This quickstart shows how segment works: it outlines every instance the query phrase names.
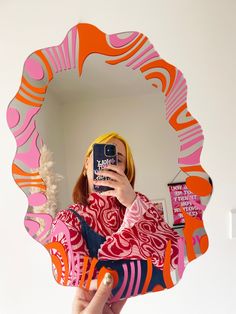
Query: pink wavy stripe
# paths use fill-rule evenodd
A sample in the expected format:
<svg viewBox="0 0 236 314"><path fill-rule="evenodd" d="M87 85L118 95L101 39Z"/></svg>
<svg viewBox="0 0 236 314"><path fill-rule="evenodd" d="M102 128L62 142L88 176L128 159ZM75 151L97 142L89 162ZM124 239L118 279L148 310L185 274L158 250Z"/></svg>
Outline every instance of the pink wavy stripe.
<svg viewBox="0 0 236 314"><path fill-rule="evenodd" d="M76 66L76 44L77 32L77 28L76 26L72 28L72 67L75 68Z"/></svg>
<svg viewBox="0 0 236 314"><path fill-rule="evenodd" d="M166 104L166 113L169 114L169 112L173 111L173 109L176 105L176 103L179 104L179 99L186 98L187 96L187 89L186 85L184 86L183 84L182 88L181 88L174 94L172 95L174 95L172 99L167 103Z"/></svg>
<svg viewBox="0 0 236 314"><path fill-rule="evenodd" d="M178 134L178 137L181 138L189 133L190 133L202 127L199 126L201 125L198 125L194 127L192 125L188 131L181 133L183 134Z"/></svg>
<svg viewBox="0 0 236 314"><path fill-rule="evenodd" d="M141 66L143 64L147 61L153 58L158 57L159 57L159 54L155 51L149 55L141 61L131 68L134 70Z"/></svg>
<svg viewBox="0 0 236 314"><path fill-rule="evenodd" d="M189 197L191 196L188 196L188 200L196 207L201 210L205 210L206 206L202 204L200 204L193 199Z"/></svg>
<svg viewBox="0 0 236 314"><path fill-rule="evenodd" d="M178 71L176 75L175 81L172 87L170 92L166 98L166 104L168 108L169 106L169 104L173 99L177 93L185 87L187 88L186 80L183 77Z"/></svg>
<svg viewBox="0 0 236 314"><path fill-rule="evenodd" d="M135 57L131 59L129 63L126 64L127 67L131 65L136 61L150 50L154 47L153 46L151 43L148 47Z"/></svg>
<svg viewBox="0 0 236 314"><path fill-rule="evenodd" d="M24 131L28 126L33 117L37 114L40 109L41 108L31 108L33 109L29 109L26 114L24 121L21 127L17 130L13 132L14 136L16 137L23 132L24 132Z"/></svg>
<svg viewBox="0 0 236 314"><path fill-rule="evenodd" d="M127 298L131 296L131 294L134 282L135 274L135 269L134 262L131 262L130 265L131 269L131 273L129 278L130 282L129 285L125 298Z"/></svg>
<svg viewBox="0 0 236 314"><path fill-rule="evenodd" d="M178 92L178 94L176 94L174 99L169 103L167 108L166 111L166 115L169 116L175 111L176 111L176 107L177 108L186 101L186 93L187 87L184 88L184 89Z"/></svg>
<svg viewBox="0 0 236 314"><path fill-rule="evenodd" d="M109 40L112 46L116 48L119 48L126 45L136 38L139 33L137 32L133 32L129 37L121 39L122 38L119 38L117 34L113 34L109 35Z"/></svg>
<svg viewBox="0 0 236 314"><path fill-rule="evenodd" d="M64 235L65 235L68 248L68 254L67 252L68 258L68 263L71 265L70 270L71 270L70 274L73 276L75 271L74 258L74 256L70 239L71 239L69 230L68 229L66 225L66 224L59 220L58 219L56 226L51 234L51 238L52 240L53 236L57 236L60 232L61 233Z"/></svg>
<svg viewBox="0 0 236 314"><path fill-rule="evenodd" d="M186 103L187 98L185 94L182 98L178 99L178 102L176 104L169 113L166 114L166 117L168 121L169 119L182 104ZM185 118L188 118L189 120L189 121L193 119L192 117L186 117L186 116L185 114Z"/></svg>
<svg viewBox="0 0 236 314"><path fill-rule="evenodd" d="M183 273L185 268L184 259L184 242L185 242L184 238L179 238L178 241L178 247L179 251L178 260L178 272L179 278L182 278Z"/></svg>
<svg viewBox="0 0 236 314"><path fill-rule="evenodd" d="M38 241L42 241L42 239L50 229L51 227L52 222L53 218L50 216L52 215L40 213L27 213L27 217L31 217L36 218L36 217L44 220L45 225L44 229L40 235L38 236L36 240ZM49 234L49 236L47 238L51 236Z"/></svg>
<svg viewBox="0 0 236 314"><path fill-rule="evenodd" d="M37 139L39 135L39 133L35 131L34 132L32 136L32 140L28 151L21 153L17 153L15 157L15 159L17 159L21 161L26 165L31 168L38 168L39 166L40 154L39 150L37 146Z"/></svg>
<svg viewBox="0 0 236 314"><path fill-rule="evenodd" d="M121 297L127 283L128 277L128 272L127 265L125 264L121 265L123 266L124 277L123 282L119 290L116 295L112 298L111 299L112 302L118 301Z"/></svg>
<svg viewBox="0 0 236 314"><path fill-rule="evenodd" d="M191 165L195 164L199 164L200 162L200 157L202 149L202 147L200 147L192 153L184 157L178 158L178 163L181 164Z"/></svg>
<svg viewBox="0 0 236 314"><path fill-rule="evenodd" d="M24 224L27 229L28 229L28 233L33 237L36 234L40 227L40 224L38 222L30 220L26 220L25 218Z"/></svg>
<svg viewBox="0 0 236 314"><path fill-rule="evenodd" d="M66 67L64 54L62 48L60 44L58 47L58 48L60 55L61 58L59 59L62 61L62 65L64 68L65 71L67 67Z"/></svg>
<svg viewBox="0 0 236 314"><path fill-rule="evenodd" d="M36 125L35 120L33 120L23 134L23 135L20 136L20 138L16 138L17 147L19 147L26 143L31 136L35 129L36 129Z"/></svg>
<svg viewBox="0 0 236 314"><path fill-rule="evenodd" d="M19 111L15 108L8 108L7 111L7 120L8 124L11 129L13 128L19 123L20 119L20 115Z"/></svg>
<svg viewBox="0 0 236 314"><path fill-rule="evenodd" d="M62 44L63 44L64 51L66 60L67 69L71 69L70 59L69 54L68 39L68 35L67 35L64 40Z"/></svg>
<svg viewBox="0 0 236 314"><path fill-rule="evenodd" d="M60 64L60 59L59 59L56 47L52 47L52 50L56 61L58 70L61 71L62 71L61 62Z"/></svg>
<svg viewBox="0 0 236 314"><path fill-rule="evenodd" d="M80 270L80 259L79 254L78 252L76 256L77 266L77 273L75 286L78 286L79 284Z"/></svg>
<svg viewBox="0 0 236 314"><path fill-rule="evenodd" d="M58 69L54 59L51 53L50 48L46 48L45 50L47 55L48 55L49 59L51 62L51 64L53 68L56 73L58 72Z"/></svg>
<svg viewBox="0 0 236 314"><path fill-rule="evenodd" d="M172 95L172 97L170 97L166 103L167 111L170 111L172 106L174 105L172 104L176 102L176 98L177 100L181 94L181 97L183 93L186 93L187 96L187 86L185 84L181 84L178 88Z"/></svg>
<svg viewBox="0 0 236 314"><path fill-rule="evenodd" d="M181 142L189 138L193 137L193 136L198 134L201 133L202 135L202 130L199 130L189 135L188 136L181 139L180 140Z"/></svg>
<svg viewBox="0 0 236 314"><path fill-rule="evenodd" d="M201 141L205 139L204 138L202 134L201 136L197 137L190 141L180 146L180 150L182 151L187 149L192 146Z"/></svg>
<svg viewBox="0 0 236 314"><path fill-rule="evenodd" d="M137 262L137 277L136 284L133 295L134 296L138 295L139 285L140 287L141 275L141 263L139 259Z"/></svg>

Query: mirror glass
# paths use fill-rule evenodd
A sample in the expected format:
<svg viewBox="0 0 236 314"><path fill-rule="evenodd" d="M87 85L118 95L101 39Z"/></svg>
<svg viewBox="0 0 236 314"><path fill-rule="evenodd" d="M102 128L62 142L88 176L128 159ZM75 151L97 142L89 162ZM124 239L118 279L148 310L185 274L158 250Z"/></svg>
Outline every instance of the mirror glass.
<svg viewBox="0 0 236 314"><path fill-rule="evenodd" d="M112 131L117 132L127 140L131 148L136 168L136 190L148 195L154 199L165 199L168 203L167 207L171 208L169 193L167 185L179 171L178 162L178 139L165 117L165 109L163 95L158 89L154 89L141 75L134 75L133 71L125 68L121 65L115 68L105 63L106 57L99 55L92 54L86 60L84 67L83 74L79 80L77 70L60 73L49 85L46 99L37 117L37 128L47 146L53 153L53 159L55 163L55 172L64 177L58 184L58 208L64 208L72 203L72 191L77 179L81 172L83 165L85 153L90 143L100 135ZM182 182L187 176L182 172L178 177ZM171 221L171 212L169 218Z"/></svg>
<svg viewBox="0 0 236 314"><path fill-rule="evenodd" d="M124 292L120 292L124 279L116 268L111 271L118 272L116 298L121 298L146 292L163 290L176 284L182 276L184 269L189 262L206 251L208 244L207 237L203 224L203 212L209 200L212 183L208 175L201 166L199 160L203 139L200 126L187 110L181 110L181 105L174 107L176 99L183 105L186 101L182 95L186 95L186 84L181 72L162 59L147 39L138 50L138 43L147 38L142 34L135 32L128 32L106 36L95 27L89 24L80 24L70 30L62 44L58 46L44 49L34 53L26 60L20 90L9 106L8 111L8 124L17 140L18 149L13 168L13 174L17 183L29 198L29 204L24 225L30 234L47 248L52 257L55 278L60 283L66 285L79 285L79 276L74 282L63 279L63 273L59 271L59 257L55 255L56 250L63 256L59 248L52 246L52 221L58 213L74 204L72 194L74 187L83 168L85 155L89 145L100 135L113 131L124 137L130 146L135 164L136 174L134 190L143 194L152 202L158 214L176 235L176 247L178 251L175 269L171 268L167 253L168 243L165 243L164 253L165 267L164 278L165 286L155 283L148 289L145 272L150 265L148 257L146 267L141 263L143 285L147 286L145 290L126 287ZM128 58L128 52L125 52L123 61L113 64L106 62L112 59L115 53L101 53L96 46L98 41L94 40L94 50L91 49L91 42L86 38L103 36L116 51L134 43L141 35L140 40L132 47L133 55ZM68 255L67 267L71 268L73 258ZM174 82L167 76L168 71L174 75ZM166 94L171 92L171 88L175 89L168 101ZM160 62L149 68L148 65L152 62ZM131 271L135 264L129 265L127 269ZM155 270L152 264L152 274L155 278ZM31 182L24 180L27 175Z"/></svg>

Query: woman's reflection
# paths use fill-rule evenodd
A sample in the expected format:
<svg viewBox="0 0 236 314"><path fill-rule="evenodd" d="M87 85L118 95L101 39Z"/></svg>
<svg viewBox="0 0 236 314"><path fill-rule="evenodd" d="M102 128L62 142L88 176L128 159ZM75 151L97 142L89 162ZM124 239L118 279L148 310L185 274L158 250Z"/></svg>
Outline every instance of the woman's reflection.
<svg viewBox="0 0 236 314"><path fill-rule="evenodd" d="M68 259L68 270L63 273L57 275L57 281L64 285L66 276L67 285L89 287L91 280L98 278L101 269L110 269L115 279L115 285L112 291L114 302L124 298L152 291L158 291L167 288L166 282L163 273L163 266L168 261L170 269L176 269L178 261L178 241L179 235L163 220L162 215L145 195L134 190L135 176L135 166L130 147L126 140L116 132L109 132L98 137L91 143L86 153L81 173L73 191L73 197L74 203L58 213L54 219L52 233L52 240L60 243L65 249ZM104 185L114 188L106 192L98 193L94 190L93 169L93 153L92 149L94 143L113 143L117 145L118 165L109 165L101 171L101 175L108 176L113 180L96 181L96 185ZM169 261L166 257L167 248L169 252Z"/></svg>

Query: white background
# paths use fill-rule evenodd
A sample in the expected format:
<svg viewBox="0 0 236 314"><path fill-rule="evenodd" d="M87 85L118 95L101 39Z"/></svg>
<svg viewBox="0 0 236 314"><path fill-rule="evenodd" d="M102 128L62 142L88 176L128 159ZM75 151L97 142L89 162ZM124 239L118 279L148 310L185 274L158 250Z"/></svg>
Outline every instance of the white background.
<svg viewBox="0 0 236 314"><path fill-rule="evenodd" d="M38 49L59 44L70 28L80 22L92 23L106 33L112 33L135 30L146 34L162 57L183 72L188 84L188 109L200 123L204 131L205 138L203 152L201 158L202 165L212 178L214 183L214 192L204 216L206 230L210 240L210 245L206 254L188 265L183 278L177 286L161 293L154 293L130 299L124 307L123 313L154 313L167 314L174 313L223 313L232 314L236 312L236 239L229 239L229 211L236 207L236 189L235 182L236 166L235 119L236 115L235 94L236 47L235 42L236 20L236 2L232 0L188 0L106 1L74 1L70 0L52 1L41 0L37 2L24 0L6 1L0 0L0 32L1 36L0 63L0 88L1 92L0 121L1 146L0 163L1 185L0 230L1 241L0 262L0 314L30 313L61 314L71 313L71 305L74 292L73 288L59 286L55 281L52 274L50 257L46 250L29 236L23 225L24 216L28 205L26 197L14 182L11 173L11 165L16 149L15 141L7 126L5 116L7 106L18 90L24 61L29 54Z"/></svg>

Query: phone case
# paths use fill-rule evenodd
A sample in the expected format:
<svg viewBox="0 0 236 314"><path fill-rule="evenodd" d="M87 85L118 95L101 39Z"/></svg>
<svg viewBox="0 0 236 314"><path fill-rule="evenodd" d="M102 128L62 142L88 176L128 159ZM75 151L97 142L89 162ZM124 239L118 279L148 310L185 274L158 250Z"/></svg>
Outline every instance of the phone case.
<svg viewBox="0 0 236 314"><path fill-rule="evenodd" d="M104 168L110 164L114 164L117 165L117 152L116 145L114 144L108 143L110 144L94 144L93 147L93 176L94 180L108 180L111 178L99 175L97 175L96 172ZM101 192L109 190L113 190L113 188L106 186L94 185L94 188L96 192ZM109 148L110 147L114 147L114 151L112 154L108 154L107 152Z"/></svg>

